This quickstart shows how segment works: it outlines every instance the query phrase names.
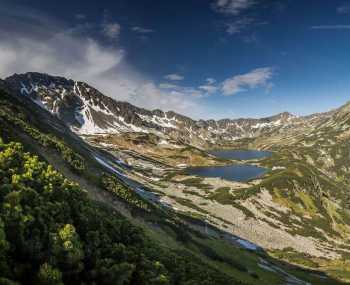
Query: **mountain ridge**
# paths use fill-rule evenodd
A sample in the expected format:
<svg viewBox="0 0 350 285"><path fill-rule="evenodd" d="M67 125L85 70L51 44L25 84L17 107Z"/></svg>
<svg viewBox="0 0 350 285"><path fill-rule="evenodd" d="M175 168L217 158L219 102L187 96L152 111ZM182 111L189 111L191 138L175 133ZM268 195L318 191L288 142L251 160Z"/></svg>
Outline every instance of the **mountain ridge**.
<svg viewBox="0 0 350 285"><path fill-rule="evenodd" d="M79 162L79 157L66 150L61 144L70 140L64 133L85 139L80 141L72 140L71 147L80 153L87 148L83 156L87 167L92 160L95 170L96 164L111 175L134 179L142 185L133 187L127 192L123 192L120 197L127 198L129 203L138 203L133 196L137 194L166 209L170 208L184 217L193 217L200 226L203 221L208 221L204 215L210 215L210 224L223 231L223 237L226 232L233 243L230 233L258 245L284 260L291 258L295 264L307 264L307 268L317 268L317 264L325 271L337 276L332 270L347 256L349 249L344 243L349 231L349 217L346 202L348 198L344 186L348 180L338 181L339 170L336 166L341 166L345 180L348 179L348 163L338 160L338 148L333 156L333 149L341 145L333 139L325 136L332 131L346 143L349 129L347 106L330 118L316 118L312 124L301 123L282 130L278 126L251 140L261 140L264 145L269 140L278 137L278 141L273 143L281 148L273 152L273 156L262 161L249 162L272 169L269 173L259 179L245 183L230 182L219 179L203 179L188 176L180 170L182 166L173 163L161 164L160 156L173 157L178 160L180 156L193 156L192 149L178 141L170 141L170 135L159 128L158 136L164 137L158 144L153 133L140 133L145 135L138 138L131 136L134 145L122 147L113 141L123 133L107 136L98 134L87 137L60 120L56 112L47 112L45 104L54 110L59 110L59 104L48 100L63 92L62 88L51 87L39 89L40 102L35 102L37 97L23 96L20 91L25 87L30 95L36 95L36 88L27 83L23 88L21 81L15 81L16 93L9 83L2 83L13 91L8 95L21 102L20 107L33 115L25 116L12 112L18 109L0 105L0 119L5 127L1 132L6 134L6 129L12 130L24 144L35 145L35 150L51 161L50 153L41 150L51 146L69 163L78 171L86 171ZM74 117L68 111L85 108L95 117L94 111L104 114L109 119L109 113L100 106L96 96L86 103L89 94L88 90L81 92L77 89L85 86L77 84L73 81L69 83L71 96L64 96L62 116L67 115L66 121ZM157 144L156 159L152 160L139 153L148 143L153 147ZM41 135L31 127L34 119L38 128L46 124L53 128L43 129L46 134ZM348 144L343 144L339 157L348 157ZM171 155L159 151L164 147L178 151ZM121 195L111 188L116 181L108 179L108 186L114 194ZM286 134L288 146L283 148L280 141ZM295 143L290 137L297 133L301 135ZM91 141L90 137L96 138L96 143L88 145ZM55 141L62 133L63 141ZM321 122L325 122L317 128L311 128ZM94 170L89 174L100 176ZM197 226L203 233L206 229ZM29 136L33 137L30 141L25 138ZM349 271L345 266L344 274ZM167 135L167 144L163 141ZM58 161L52 160L56 166Z"/></svg>
<svg viewBox="0 0 350 285"><path fill-rule="evenodd" d="M330 112L321 113L298 117L288 112L284 112L271 116L258 119L252 118L223 119L217 120L194 120L186 116L170 111L165 112L159 109L149 110L135 106L130 103L116 100L103 94L93 87L83 82L73 80L58 76L32 72L22 74L15 74L4 79L4 84L19 94L29 97L41 107L56 115L75 131L80 134L87 135L104 134L115 134L129 132L153 133L161 137L173 139L202 148L209 148L215 145L229 144L230 142L244 138L252 138L273 132L285 132L305 124L315 125L320 121L330 116Z"/></svg>

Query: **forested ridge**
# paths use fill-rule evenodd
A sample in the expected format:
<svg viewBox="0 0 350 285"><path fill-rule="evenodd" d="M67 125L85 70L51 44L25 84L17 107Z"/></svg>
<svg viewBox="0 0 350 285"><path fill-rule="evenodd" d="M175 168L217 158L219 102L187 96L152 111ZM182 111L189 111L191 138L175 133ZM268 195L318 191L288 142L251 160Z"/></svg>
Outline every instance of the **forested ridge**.
<svg viewBox="0 0 350 285"><path fill-rule="evenodd" d="M12 142L7 144L0 142L0 259L0 284L200 284L238 284L228 277L205 264L186 251L171 251L156 244L146 237L142 230L132 225L123 217L112 214L102 206L88 199L87 193L77 185L67 180L50 165L42 161L38 157L25 152L21 144Z"/></svg>

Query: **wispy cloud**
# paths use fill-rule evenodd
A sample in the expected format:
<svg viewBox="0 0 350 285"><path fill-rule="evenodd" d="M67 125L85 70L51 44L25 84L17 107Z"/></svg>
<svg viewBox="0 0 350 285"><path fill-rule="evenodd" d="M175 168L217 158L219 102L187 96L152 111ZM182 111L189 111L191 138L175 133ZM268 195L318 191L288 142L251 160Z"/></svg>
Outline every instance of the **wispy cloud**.
<svg viewBox="0 0 350 285"><path fill-rule="evenodd" d="M241 13L241 12L250 8L256 4L256 0L216 0L213 4L213 8L217 11L224 14L237 15Z"/></svg>
<svg viewBox="0 0 350 285"><path fill-rule="evenodd" d="M154 30L153 29L145 28L137 26L135 26L131 28L132 31L137 33L144 34L154 33Z"/></svg>
<svg viewBox="0 0 350 285"><path fill-rule="evenodd" d="M251 8L252 8L260 2L257 0L215 0L212 6L216 12L220 13L226 16L223 22L223 26L226 33L230 35L247 34L252 34L252 28L267 24L267 22L258 20L258 18L250 13ZM241 38L245 41L245 37ZM249 35L250 38L253 35Z"/></svg>
<svg viewBox="0 0 350 285"><path fill-rule="evenodd" d="M249 73L237 75L225 80L221 85L221 90L223 94L227 96L237 94L237 93L246 91L250 89L254 89L258 87L264 87L268 89L272 86L270 81L273 75L273 69L270 67L265 67L263 68L258 68L251 71Z"/></svg>
<svg viewBox="0 0 350 285"><path fill-rule="evenodd" d="M216 79L212 78L207 78L205 84L199 86L198 89L208 94L209 95L216 93L218 90L219 89L217 85L216 87Z"/></svg>
<svg viewBox="0 0 350 285"><path fill-rule="evenodd" d="M349 4L345 4L345 5L338 6L336 10L338 14L350 14L350 6Z"/></svg>
<svg viewBox="0 0 350 285"><path fill-rule="evenodd" d="M187 87L176 84L170 83L163 83L159 84L159 88L167 90L173 94L181 94L185 97L190 97L201 98L211 96L220 93L225 96L235 95L235 94L257 88L261 87L268 91L274 86L271 80L274 74L272 67L264 67L260 68L257 68L247 73L243 74L235 75L222 81L223 82L218 82L213 78L207 78L204 83L196 87ZM173 78L179 78L176 76L170 76ZM165 77L169 77L169 75Z"/></svg>
<svg viewBox="0 0 350 285"><path fill-rule="evenodd" d="M6 13L17 13L9 15L5 19L17 18L17 25L3 25L2 8L0 6L0 77L4 78L15 73L23 73L31 71L41 72L65 77L86 82L99 90L103 93L117 100L126 101L144 108L153 109L173 110L180 113L198 117L206 113L198 100L200 93L197 89L185 88L178 88L174 90L161 88L152 80L145 76L128 63L125 56L127 52L116 44L107 45L92 37L89 30L83 31L81 27L77 28L59 24L45 18L41 19L40 15L28 13L27 9L6 11ZM97 23L95 31L103 25ZM106 23L102 16L101 23ZM51 25L42 25L47 22ZM23 21L18 21L19 17Z"/></svg>
<svg viewBox="0 0 350 285"><path fill-rule="evenodd" d="M165 79L173 81L180 81L184 80L184 76L177 74L169 74L163 77L165 78Z"/></svg>
<svg viewBox="0 0 350 285"><path fill-rule="evenodd" d="M196 87L190 87L172 83L161 83L159 84L159 88L168 90L169 91L173 94L181 94L186 97L189 97L202 98L210 96L217 92L219 89L219 85L215 83L218 82L213 78L207 78L204 83ZM182 77L175 74L170 74L170 77L174 79L174 78L178 78ZM169 74L167 77L169 80Z"/></svg>
<svg viewBox="0 0 350 285"><path fill-rule="evenodd" d="M201 98L206 97L212 94L211 87L216 89L216 87L208 85L208 89L204 88L202 88L203 86L196 87L184 86L175 84L161 83L157 86L161 89L167 90L167 92L173 95L181 96L185 98L195 98L197 99Z"/></svg>
<svg viewBox="0 0 350 285"><path fill-rule="evenodd" d="M346 29L344 30L350 29L350 25L318 25L316 26L311 26L310 29L317 30L342 30Z"/></svg>
<svg viewBox="0 0 350 285"><path fill-rule="evenodd" d="M217 92L218 88L217 86L209 85L202 85L198 87L199 89L204 91L208 93L208 94L212 94L216 92Z"/></svg>
<svg viewBox="0 0 350 285"><path fill-rule="evenodd" d="M211 85L215 83L216 81L216 79L212 78L208 78L207 77L206 82Z"/></svg>
<svg viewBox="0 0 350 285"><path fill-rule="evenodd" d="M160 88L165 89L174 89L178 88L178 85L167 83L160 83L159 86Z"/></svg>
<svg viewBox="0 0 350 285"><path fill-rule="evenodd" d="M235 21L226 23L226 32L231 35L238 34L249 27L254 21L252 18L248 18L244 17Z"/></svg>
<svg viewBox="0 0 350 285"><path fill-rule="evenodd" d="M121 31L121 25L115 22L113 23L104 23L102 26L103 34L108 38L112 40L114 40L118 39L119 36Z"/></svg>

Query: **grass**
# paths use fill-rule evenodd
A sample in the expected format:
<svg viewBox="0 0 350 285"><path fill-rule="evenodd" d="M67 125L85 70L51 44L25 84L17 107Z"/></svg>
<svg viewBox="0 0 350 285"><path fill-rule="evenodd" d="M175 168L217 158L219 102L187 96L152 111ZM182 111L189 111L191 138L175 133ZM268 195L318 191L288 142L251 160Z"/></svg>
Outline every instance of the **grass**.
<svg viewBox="0 0 350 285"><path fill-rule="evenodd" d="M278 189L279 199L284 199L283 203L299 215L307 213L314 217L303 225L303 229L298 232L306 236L310 235L320 238L312 229L318 227L325 230L329 233L336 234L340 231L345 232L344 224L349 224L349 216L337 208L335 202L328 199L316 199L320 192L313 182L312 177L316 177L321 189L321 194L339 198L343 200L347 197L340 184L326 178L314 167L301 162L302 158L308 153L316 162L318 153L314 150L307 151L302 149L293 151L301 157L301 159L294 158L290 151L284 150L268 159L263 163L272 166L277 165L284 166L288 169L267 176L259 186L255 186L232 193L229 187L217 188L210 198L224 204L229 204L246 212L247 217L251 214L249 210L240 205L237 201L241 199L246 199L258 193L261 187L266 187L272 194L274 189ZM177 242L178 228L161 224L162 229L170 235L158 234L151 230L147 231L172 247L192 250L203 259L242 281L252 284L279 284L283 281L275 274L263 270L257 266L259 256L241 249L233 247L222 241L200 237L190 234L190 242L185 245ZM350 266L348 261L335 261L322 266L335 277L350 279ZM287 249L286 251L277 252L276 257L307 266L314 267L315 263L309 256L300 254ZM344 159L349 157L349 152L346 148L350 146L344 143L341 149L334 150L334 155L341 152L341 157L335 161L334 171L340 172L335 167L350 166L349 160ZM180 182L185 185L208 191L212 186L203 183L203 178L190 178ZM196 217L200 218L208 212L193 204L191 200L182 198L176 198L177 202L199 212ZM293 193L295 180L300 187L305 187L306 192ZM295 274L303 276L306 280L311 277L299 270L295 270ZM338 227L336 232L329 226L332 220L336 221ZM172 179L177 173L172 171L165 179ZM341 181L345 181L349 175L343 173ZM291 222L286 217L281 217L287 225ZM157 219L165 218L157 213ZM195 195L189 190L185 190L190 194ZM316 216L320 213L324 218ZM317 166L324 167L321 163ZM273 198L278 198L276 193Z"/></svg>
<svg viewBox="0 0 350 285"><path fill-rule="evenodd" d="M221 187L216 189L214 193L211 193L208 197L209 199L214 200L221 204L226 205L231 205L236 208L240 210L245 214L246 218L255 218L255 215L248 209L237 202L235 197L231 192L231 188L229 187Z"/></svg>
<svg viewBox="0 0 350 285"><path fill-rule="evenodd" d="M188 187L195 187L202 190L208 190L212 189L212 186L209 184L207 184L203 183L203 179L198 177L194 177L196 178L188 178L184 180L178 181L179 183L183 184Z"/></svg>
<svg viewBox="0 0 350 285"><path fill-rule="evenodd" d="M178 203L186 207L190 208L199 212L206 215L207 214L209 214L209 212L205 210L200 207L199 207L193 203L192 202L191 200L184 198L174 196L170 195L168 196L173 199Z"/></svg>

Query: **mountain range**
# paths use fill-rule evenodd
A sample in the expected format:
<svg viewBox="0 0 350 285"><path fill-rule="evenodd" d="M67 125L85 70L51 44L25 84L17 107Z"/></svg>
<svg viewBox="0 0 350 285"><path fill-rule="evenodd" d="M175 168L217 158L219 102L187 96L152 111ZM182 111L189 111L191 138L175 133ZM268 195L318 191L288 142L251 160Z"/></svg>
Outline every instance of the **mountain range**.
<svg viewBox="0 0 350 285"><path fill-rule="evenodd" d="M306 126L310 128L317 125L325 118L329 117L331 113L318 114L302 117L298 117L287 112L278 114L270 117L258 119L238 119L206 120L195 120L171 111L165 112L158 110L151 111L137 107L126 102L121 102L104 95L88 84L50 75L35 73L27 73L8 77L4 81L9 87L20 95L26 96L44 109L55 115L73 130L82 135L113 134L132 132L153 133L161 137L174 139L195 146L207 148L220 145L224 145L238 139L245 138L252 138L273 133L289 133Z"/></svg>
<svg viewBox="0 0 350 285"><path fill-rule="evenodd" d="M350 231L350 196L347 189L350 184L350 109L349 104L328 112L298 117L287 112L260 119L195 120L171 111L155 110L151 111L112 99L86 83L40 73L31 72L24 74L15 74L0 81L0 110L1 136L6 143L17 141L23 144L25 148L53 166L58 171L87 191L90 199L106 205L125 216L134 225L141 226L155 241L176 248L184 248L196 256L207 261L209 267L234 278L233 284L339 284L343 281L349 281L350 264L348 264ZM228 181L218 178L203 178L190 175L183 169L189 166L224 166L234 164L253 164L270 170L261 177L243 182ZM217 158L209 152L213 149L237 149L269 150L273 154L267 158L244 161Z"/></svg>

